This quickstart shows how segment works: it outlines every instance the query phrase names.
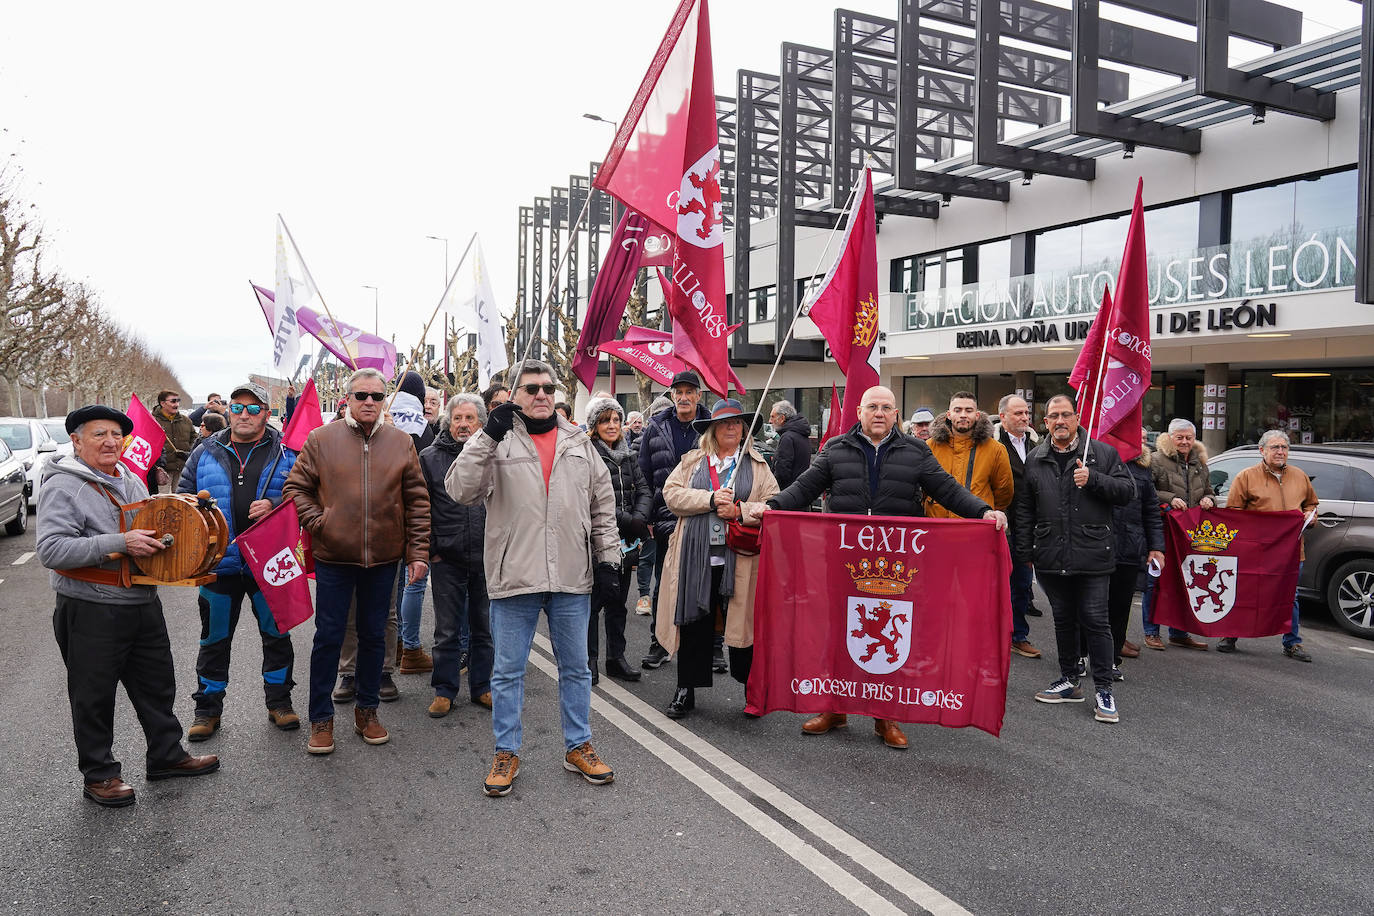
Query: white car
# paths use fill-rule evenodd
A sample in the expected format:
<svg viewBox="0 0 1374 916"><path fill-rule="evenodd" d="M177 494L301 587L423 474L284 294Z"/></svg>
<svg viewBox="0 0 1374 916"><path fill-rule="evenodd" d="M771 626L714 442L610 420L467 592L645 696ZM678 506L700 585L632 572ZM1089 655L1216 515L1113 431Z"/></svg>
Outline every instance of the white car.
<svg viewBox="0 0 1374 916"><path fill-rule="evenodd" d="M65 417L44 419L40 421L51 437L57 444L56 454L74 457L74 449L69 435L66 431L65 422Z"/></svg>
<svg viewBox="0 0 1374 916"><path fill-rule="evenodd" d="M58 451L59 443L54 440L42 420L31 418L3 417L0 421L0 440L4 441L14 456L22 462L25 472L27 501L29 508L36 508L42 470L48 458Z"/></svg>

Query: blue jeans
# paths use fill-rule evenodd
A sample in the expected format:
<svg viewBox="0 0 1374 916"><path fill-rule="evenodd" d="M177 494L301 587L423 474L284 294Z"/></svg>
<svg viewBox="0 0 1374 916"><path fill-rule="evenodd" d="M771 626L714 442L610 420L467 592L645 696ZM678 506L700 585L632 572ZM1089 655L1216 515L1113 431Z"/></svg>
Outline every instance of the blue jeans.
<svg viewBox="0 0 1374 916"><path fill-rule="evenodd" d="M1160 633L1160 627L1153 623L1152 614L1157 589L1158 577L1146 575L1146 585L1142 598L1142 613L1143 631L1146 636L1158 637ZM1169 634L1171 638L1186 638L1190 635L1187 631L1169 627Z"/></svg>
<svg viewBox="0 0 1374 916"><path fill-rule="evenodd" d="M1033 565L1028 563L1013 563L1010 579L1010 596L1013 628L1011 642L1020 642L1028 640L1030 627L1027 618L1027 611L1032 599Z"/></svg>
<svg viewBox="0 0 1374 916"><path fill-rule="evenodd" d="M406 580L408 573L403 567L397 581L396 598L401 642L404 648L413 649L421 647L420 630L424 598L429 576L428 572L414 583L407 585Z"/></svg>
<svg viewBox="0 0 1374 916"><path fill-rule="evenodd" d="M1300 611L1298 598L1295 591L1292 613L1292 623L1291 630L1282 636L1282 643L1285 648L1301 643L1301 638L1299 629L1300 617ZM1298 569L1298 574L1300 578L1303 564L1301 560Z"/></svg>
<svg viewBox="0 0 1374 916"><path fill-rule="evenodd" d="M590 740L591 672L588 667L587 634L590 611L590 595L546 592L490 599L490 622L495 655L491 679L493 729L496 751L518 752L522 742L521 717L524 699L524 678L540 610L545 611L558 669L560 709L565 748L570 750Z"/></svg>
<svg viewBox="0 0 1374 916"><path fill-rule="evenodd" d="M454 699L458 693L462 653L471 649L468 670L468 680L471 698L475 699L489 690L493 658L493 644L489 626L490 610L484 570L481 565L470 567L436 559L433 566L435 630L431 684L436 695Z"/></svg>
<svg viewBox="0 0 1374 916"><path fill-rule="evenodd" d="M332 719L335 713L332 696L350 605L356 596L356 627L358 642L356 669L356 705L360 708L376 708L385 653L385 633L393 584L397 575L398 562L369 567L316 561L316 628L311 656L309 717L312 723Z"/></svg>
<svg viewBox="0 0 1374 916"><path fill-rule="evenodd" d="M643 538L639 560L636 572L638 587L638 593L640 597L649 596L656 567L655 556L657 549L657 541L652 538Z"/></svg>

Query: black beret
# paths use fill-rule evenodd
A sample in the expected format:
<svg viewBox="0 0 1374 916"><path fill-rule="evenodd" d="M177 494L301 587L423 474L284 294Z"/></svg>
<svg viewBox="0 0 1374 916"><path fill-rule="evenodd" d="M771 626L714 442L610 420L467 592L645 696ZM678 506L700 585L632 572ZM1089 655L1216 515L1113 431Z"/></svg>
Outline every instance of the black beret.
<svg viewBox="0 0 1374 916"><path fill-rule="evenodd" d="M133 422L125 413L104 405L89 405L77 409L68 414L65 421L65 428L69 434L74 434L77 428L83 424L95 420L109 420L119 424L123 435L128 436L133 432Z"/></svg>

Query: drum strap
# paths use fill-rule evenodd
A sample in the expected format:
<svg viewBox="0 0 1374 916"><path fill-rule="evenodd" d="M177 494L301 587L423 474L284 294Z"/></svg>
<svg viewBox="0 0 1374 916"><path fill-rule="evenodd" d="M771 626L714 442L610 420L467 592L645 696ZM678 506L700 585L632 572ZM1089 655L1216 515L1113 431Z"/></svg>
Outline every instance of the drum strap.
<svg viewBox="0 0 1374 916"><path fill-rule="evenodd" d="M120 556L118 570L110 570L94 567L53 570L58 574L74 580L126 588L132 587L130 564L127 556ZM120 533L126 532L125 512L142 504L123 505L105 488L92 481L87 481L89 485L107 498L117 509Z"/></svg>

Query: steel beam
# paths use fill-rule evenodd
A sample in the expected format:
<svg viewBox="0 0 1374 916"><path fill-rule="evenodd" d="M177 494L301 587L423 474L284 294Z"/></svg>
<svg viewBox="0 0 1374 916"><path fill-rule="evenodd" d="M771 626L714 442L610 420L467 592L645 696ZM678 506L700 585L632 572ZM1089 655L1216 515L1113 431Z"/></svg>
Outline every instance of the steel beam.
<svg viewBox="0 0 1374 916"><path fill-rule="evenodd" d="M1327 121L1335 118L1336 94L1259 76L1253 76L1229 66L1229 39L1232 33L1231 16L1232 0L1198 0L1198 94L1256 106L1259 110L1270 109L1317 120Z"/></svg>
<svg viewBox="0 0 1374 916"><path fill-rule="evenodd" d="M1276 50L1301 43L1303 15L1299 10L1264 0L1232 0L1232 34L1258 43L1270 45ZM1196 0L1110 0L1114 5L1147 13L1188 25L1197 25L1198 8Z"/></svg>
<svg viewBox="0 0 1374 916"><path fill-rule="evenodd" d="M748 302L750 289L751 239L752 220L765 218L776 209L779 97L780 77L741 69L737 72L735 105L734 234L733 275L731 302L734 314L732 323L748 324ZM759 345L747 343L747 334L732 335L730 347L732 357L748 361L771 362L776 352L773 345Z"/></svg>
<svg viewBox="0 0 1374 916"><path fill-rule="evenodd" d="M776 242L775 249L777 294L776 298L775 347L800 359L824 359L824 347L817 341L786 343L787 333L797 312L795 257L795 232L799 198L804 191L811 200L828 200L830 172L829 139L830 104L833 58L829 50L784 42L781 48L781 81L779 97L779 129Z"/></svg>
<svg viewBox="0 0 1374 916"><path fill-rule="evenodd" d="M1374 92L1371 88L1371 82L1374 78L1374 10L1371 3L1366 0L1362 8L1361 71L1363 77L1360 88L1358 148L1356 270L1355 300L1360 303L1374 304L1374 177L1370 173L1374 166L1374 132L1371 128L1371 121L1374 117Z"/></svg>
<svg viewBox="0 0 1374 916"><path fill-rule="evenodd" d="M522 329L528 313L527 287L529 234L533 224L533 207L521 206L519 210L518 229L516 310L517 314L517 326Z"/></svg>

